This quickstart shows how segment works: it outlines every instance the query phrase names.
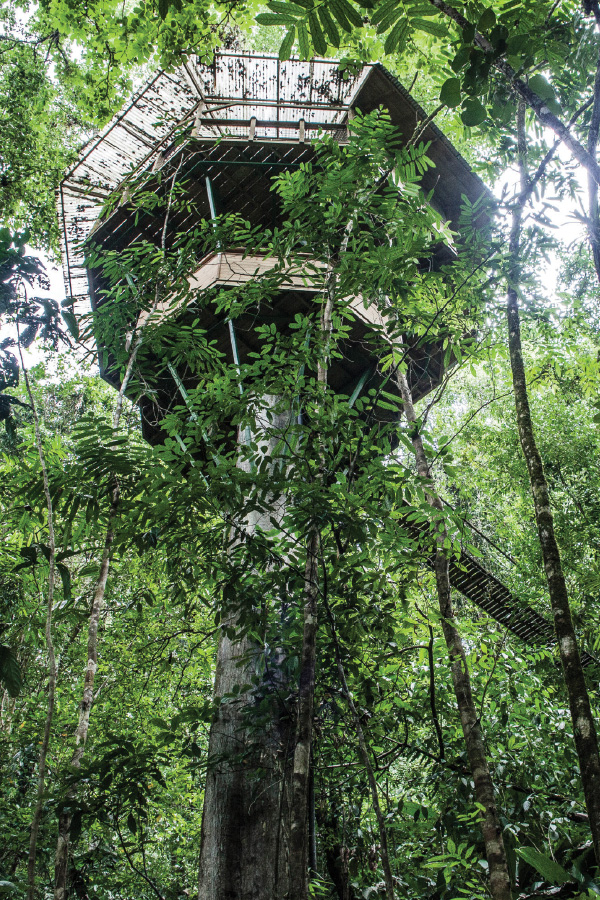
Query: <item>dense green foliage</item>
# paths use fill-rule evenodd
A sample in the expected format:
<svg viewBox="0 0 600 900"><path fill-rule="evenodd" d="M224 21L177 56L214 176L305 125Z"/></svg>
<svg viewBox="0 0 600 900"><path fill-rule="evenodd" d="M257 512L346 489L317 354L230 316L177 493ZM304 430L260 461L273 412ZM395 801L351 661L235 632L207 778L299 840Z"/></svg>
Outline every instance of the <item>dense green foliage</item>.
<svg viewBox="0 0 600 900"><path fill-rule="evenodd" d="M173 250L142 244L102 260L113 289L96 317L75 323L68 309L29 294L44 286L39 265L24 250L25 241L57 251L54 188L82 140L114 113L140 70L173 63L190 50L206 54L226 40L268 47L274 26L281 55L338 52L346 61L381 59L400 75L419 72L414 91L432 110L439 99L443 125L491 184L500 180L515 160L516 76L565 123L578 113L572 134L588 147L598 35L589 9L566 3L463 4L461 25L436 4L331 0L237 4L155 0L128 6L108 0L81 5L60 1L2 8L0 202L6 231L0 234L0 314L11 330L0 346L1 471L0 616L0 894L22 897L47 697L45 610L49 572L48 511L30 403L39 410L56 537L56 592L52 625L59 670L37 855L38 896L51 896L58 816L71 813L70 897L179 899L195 894L209 728L217 703L237 703L236 696L212 697L216 639L231 615L265 650L250 724L259 734L278 697L268 675L284 646L286 685L297 681L302 637L302 593L308 529L318 527L324 588L319 622L313 756L318 871L310 885L316 897L383 897L379 834L353 722L336 669L336 641L369 748L385 815L397 896L404 900L488 898L484 849L428 559L434 527L423 481L415 474L409 429L398 423L398 391L367 391L353 402L323 387L313 373L336 358L348 332L349 296L370 296L394 333L422 345L438 339L458 361L447 384L419 404L420 423L440 492L448 503L449 554L468 546L524 602L547 616L548 602L526 468L519 450L502 309L507 267L504 215L512 208L510 190L502 196L492 237L478 235L465 209L458 259L436 272L424 272L419 262L450 235L418 189L419 174L428 166L426 145L402 149L384 114L358 118L347 148L325 138L317 145L317 164L283 175L275 185L286 215L278 232L259 231L232 216L180 236ZM520 293L530 396L581 646L600 656L598 285L587 242L573 247L552 229L552 219L578 203L591 235L598 210L588 208L573 160L565 151L548 162L527 215ZM554 649L527 646L457 594L455 598L501 817L516 897L592 897L600 893L565 693ZM307 275L335 293L331 335L318 332L322 306L300 315L288 333L261 325L259 350L241 372L219 355L199 320L210 303L233 319L278 293L290 264L305 268L307 252L317 264ZM194 295L186 278L208 249L241 246L276 257L279 268L238 289ZM86 659L86 634L105 536L111 526L116 536L99 631L99 657L89 735L80 769L71 766ZM74 350L93 331L114 350L114 365L122 374L131 355L124 338L140 314L150 314L120 424L114 428L115 393ZM153 448L142 441L136 400L152 379L156 357L196 379L164 419L164 441ZM294 423L277 437L270 467L254 437L264 395L280 397L276 412L294 411ZM268 512L275 497L287 497L284 518L240 541L244 516ZM531 172L552 144L532 104L528 130ZM43 339L48 352L29 367L31 394L23 382L15 325L24 350ZM405 362L376 334L372 339L390 379ZM175 175L161 194L163 216L186 197ZM157 299L168 291L180 319L152 317ZM598 721L598 669L590 668L588 683ZM407 516L432 527L420 541L406 525ZM543 275L548 262L562 267L555 289ZM116 519L110 509L116 484L120 492ZM295 686L285 698L293 717ZM376 407L394 415L377 422Z"/></svg>

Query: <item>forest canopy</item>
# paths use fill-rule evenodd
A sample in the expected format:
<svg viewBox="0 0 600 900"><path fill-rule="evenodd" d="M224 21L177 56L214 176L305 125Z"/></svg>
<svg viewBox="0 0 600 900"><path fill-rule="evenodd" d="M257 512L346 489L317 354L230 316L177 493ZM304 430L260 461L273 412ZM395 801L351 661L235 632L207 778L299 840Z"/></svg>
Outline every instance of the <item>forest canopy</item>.
<svg viewBox="0 0 600 900"><path fill-rule="evenodd" d="M2 531L0 562L0 894L15 898L207 900L414 900L590 898L600 895L599 614L600 268L600 8L596 0L480 3L439 0L214 0L41 0L0 2L0 447ZM131 145L115 148L106 128L154 83L198 91L184 117L176 108L167 138L144 139L143 120L124 119ZM252 53L278 73L271 97L255 82L237 98L248 110L237 127L232 97L206 100L221 59L242 79ZM83 253L91 287L80 297L48 277L66 251ZM81 198L67 219L60 184L98 146L106 181L70 182ZM349 100L372 71L389 87L366 108ZM92 203L101 210L85 244L75 234ZM280 96L281 71L302 86L294 103ZM132 149L147 140L141 164Z"/></svg>

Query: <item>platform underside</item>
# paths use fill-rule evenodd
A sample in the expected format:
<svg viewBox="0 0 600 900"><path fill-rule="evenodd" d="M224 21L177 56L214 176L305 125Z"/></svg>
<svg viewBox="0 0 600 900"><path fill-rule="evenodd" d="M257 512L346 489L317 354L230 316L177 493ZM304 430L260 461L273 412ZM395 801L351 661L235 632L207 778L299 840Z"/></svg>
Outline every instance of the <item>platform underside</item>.
<svg viewBox="0 0 600 900"><path fill-rule="evenodd" d="M260 311L252 309L233 320L234 341L229 323L225 315L217 313L215 305L209 304L202 307L200 314L193 304L183 312L171 313L171 323L182 330L199 319L204 339L211 344L214 358L234 367L238 360L243 372L245 364L253 362L253 354L262 352L260 326L275 324L279 334L288 335L297 315L317 315L319 296L312 291L294 289L280 291L271 303L261 303ZM349 398L375 391L378 395L383 391L399 400L397 410L390 409L390 397L375 399L369 411L369 421L383 424L398 421L401 410L400 394L394 378L381 371L376 348L381 346L381 336L375 334L369 324L357 315L353 319L349 334L338 346L339 355L332 359L328 372L328 385L335 393ZM201 375L186 364L177 366L177 380L164 360L146 350L140 357L142 375L151 390L139 400L144 437L152 444L165 440L161 422L168 413L183 402L180 383L188 394L198 386ZM409 381L415 400L421 399L440 384L444 370L444 353L440 342L421 345L406 336L402 349L407 355ZM111 356L102 372L103 377L115 387L119 387L120 381ZM252 390L252 384L246 383L244 388Z"/></svg>

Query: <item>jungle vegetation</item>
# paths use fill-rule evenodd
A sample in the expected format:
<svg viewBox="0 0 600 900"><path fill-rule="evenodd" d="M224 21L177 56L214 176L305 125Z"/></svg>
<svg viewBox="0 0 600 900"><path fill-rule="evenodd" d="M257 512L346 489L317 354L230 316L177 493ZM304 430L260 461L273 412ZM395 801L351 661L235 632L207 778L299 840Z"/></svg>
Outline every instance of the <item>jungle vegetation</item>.
<svg viewBox="0 0 600 900"><path fill-rule="evenodd" d="M582 651L599 658L600 530L600 237L598 139L600 132L600 8L595 0L500 0L491 4L437 0L251 0L13 1L0 5L0 317L0 467L0 895L34 898L256 900L323 898L409 900L592 898L600 894L600 761L597 735L600 665L581 666ZM133 202L163 217L163 241L97 257L111 287L96 313L75 311L69 297L50 292L45 267L60 254L54 192L67 165L150 73L222 47L337 58L343 71L377 60L398 76L456 145L496 197L488 228L481 230L480 209L463 208L459 240L427 203L418 181L430 162L419 133L404 147L384 110L355 117L346 146L324 136L315 141L315 164L280 175L272 184L284 212L282 228L268 232L230 214L165 241L169 220L187 195L173 170L156 197L140 191ZM320 300L285 333L260 325L260 348L241 370L217 353L197 314L210 304L231 319L275 296L290 262L305 267L308 254L321 285ZM448 566L467 549L517 597L553 622L556 641L528 646L451 588ZM370 297L398 341L373 337L385 386L349 399L331 390L327 379L349 329L350 297ZM187 277L201 255L227 246L268 253L281 265L240 289L193 293ZM163 440L152 447L142 439L137 399L146 391L149 359L187 367L198 383L163 420ZM413 403L402 343L408 333L415 342L439 341L449 363L439 388ZM100 379L95 339L111 349L121 385L119 392ZM210 851L241 826L232 796L246 812L244 853ZM213 690L218 647L240 657L229 682ZM453 246L453 262L430 272L420 265L442 242ZM192 314L182 323L155 314L163 297ZM244 735L236 754L218 735Z"/></svg>

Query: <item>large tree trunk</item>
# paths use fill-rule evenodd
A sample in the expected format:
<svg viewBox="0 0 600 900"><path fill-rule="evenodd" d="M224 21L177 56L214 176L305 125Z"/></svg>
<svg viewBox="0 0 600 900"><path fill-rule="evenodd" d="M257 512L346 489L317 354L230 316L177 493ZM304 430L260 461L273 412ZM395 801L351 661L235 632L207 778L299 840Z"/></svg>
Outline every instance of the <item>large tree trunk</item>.
<svg viewBox="0 0 600 900"><path fill-rule="evenodd" d="M229 610L218 648L214 689L215 697L231 696L220 706L211 727L209 739L209 763L206 780L202 825L198 900L282 900L289 894L289 785L293 763L294 727L283 701L287 697L282 673L272 674L270 687L271 705L268 723L259 731L253 724L253 710L257 703L255 686L234 697L230 695L241 686L252 684L252 677L260 671L260 658L264 649L248 636L230 638L225 631L236 628L236 610ZM272 453L277 440L276 431L288 427L290 420L290 413L276 413L271 416L272 435L267 453ZM242 526L249 535L259 526L269 529L274 526L267 516L251 515ZM273 498L272 519L280 521L284 511L284 498ZM265 406L273 408L276 404L276 398L265 398Z"/></svg>
<svg viewBox="0 0 600 900"><path fill-rule="evenodd" d="M495 801L494 788L489 770L480 722L472 694L470 676L463 643L457 627L452 605L449 572L449 562L444 547L447 532L443 525L438 527L435 561L435 574L439 607L442 618L442 627L450 660L453 683L469 764L473 778L476 799L481 808L480 823L489 870L490 893L494 900L511 900L512 895L500 820ZM414 426L412 441L415 453L418 475L427 482L428 502L434 508L443 514L443 505L436 491L422 439L417 429L417 418L414 410L411 392L405 375L399 372L398 378L406 419Z"/></svg>
<svg viewBox="0 0 600 900"><path fill-rule="evenodd" d="M288 892L286 814L286 772L291 731L285 712L280 716L273 709L272 721L261 736L252 731L253 692L247 691L234 701L223 703L211 728L209 743L209 765L206 782L202 827L198 900L278 900ZM231 640L223 633L219 644L215 682L215 695L219 697L232 692L236 685L247 684L256 670L257 647L251 639Z"/></svg>

